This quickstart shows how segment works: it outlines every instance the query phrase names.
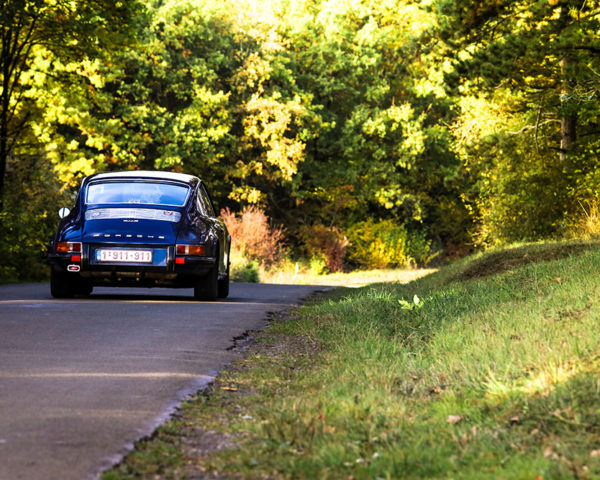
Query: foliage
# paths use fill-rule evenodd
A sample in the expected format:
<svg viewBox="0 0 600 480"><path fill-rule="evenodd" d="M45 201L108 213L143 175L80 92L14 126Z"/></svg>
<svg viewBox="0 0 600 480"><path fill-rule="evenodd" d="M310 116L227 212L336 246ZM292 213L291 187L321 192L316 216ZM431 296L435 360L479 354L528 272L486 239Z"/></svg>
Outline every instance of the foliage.
<svg viewBox="0 0 600 480"><path fill-rule="evenodd" d="M311 259L311 266L314 262L315 269L325 270L319 266L319 262L324 262L327 269L332 272L337 272L341 271L344 264L344 260L348 244L348 240L338 228L334 227L327 227L321 224L317 224L310 227L305 227L301 229L301 237L303 241L306 257Z"/></svg>
<svg viewBox="0 0 600 480"><path fill-rule="evenodd" d="M431 244L421 232L409 232L405 227L390 220L375 222L371 220L355 224L348 232L350 240L349 256L351 260L364 267L373 268L405 267L417 264L426 264L431 258Z"/></svg>
<svg viewBox="0 0 600 480"><path fill-rule="evenodd" d="M585 216L580 206L593 200L600 186L600 111L598 100L600 81L599 4L597 0L448 1L328 0L245 1L189 0L106 2L7 0L1 9L0 92L0 160L6 159L6 172L32 156L71 193L85 176L102 170L155 169L189 172L205 179L219 205L235 213L255 204L278 225L285 225L285 240L295 254L308 251L307 232L314 228L316 249L333 271L342 269L343 246L325 252L335 235L324 230L334 226L341 232L356 231L368 219L402 225L411 236L419 232L424 251L391 264L424 261L431 251L464 252L479 246L562 235Z"/></svg>
<svg viewBox="0 0 600 480"><path fill-rule="evenodd" d="M221 212L221 216L226 224L232 239L232 250L236 250L244 257L255 261L264 266L268 266L277 262L281 257L282 251L284 246L283 241L283 229L280 227L271 227L265 213L254 206L250 206L245 208L237 215L226 209Z"/></svg>
<svg viewBox="0 0 600 480"><path fill-rule="evenodd" d="M49 274L46 258L49 241L59 221L58 208L70 203L66 195L61 192L57 183L46 175L47 167L39 158L22 159L18 166L7 174L6 207L0 214L0 281L20 281L45 280Z"/></svg>
<svg viewBox="0 0 600 480"><path fill-rule="evenodd" d="M27 135L36 135L39 128L43 123L41 105L36 99L36 94L44 88L36 89L36 75L44 76L52 73L54 62L80 62L81 66L94 63L89 57L101 56L103 51L126 43L134 25L133 18L140 5L137 1L119 2L100 0L94 2L53 0L4 0L0 9L0 131L0 211L2 205L6 171L10 168L9 161L19 161L14 156L14 148L22 147ZM62 84L63 91L69 90L69 81Z"/></svg>
<svg viewBox="0 0 600 480"><path fill-rule="evenodd" d="M310 272L314 275L323 275L328 273L328 268L326 260L323 254L315 254L310 258L309 265Z"/></svg>
<svg viewBox="0 0 600 480"><path fill-rule="evenodd" d="M485 245L517 240L546 237L562 233L566 223L572 223L572 216L580 214L579 203L584 203L595 195L598 159L598 96L600 60L598 38L592 34L600 25L597 2L571 0L499 2L481 2L477 0L458 3L441 0L435 3L439 10L440 38L447 43L447 55L453 67L447 74L448 83L456 87L452 93L459 99L460 109L455 125L457 149L473 176L471 186L464 193L480 226L476 241Z"/></svg>
<svg viewBox="0 0 600 480"><path fill-rule="evenodd" d="M294 231L298 226L318 224L335 225L343 230L352 224L368 217L397 219L400 223L424 221L431 230L431 236L442 243L466 228L463 204L450 200L457 197L455 179L461 164L450 148L451 139L438 125L450 105L443 97L442 77L425 71L424 59L429 55L431 39L428 30L435 20L431 14L412 2L324 2L305 5L303 17L290 19L298 11L292 8L288 14L290 46L287 53L299 87L312 93L313 110L317 115L318 136L307 143L307 158L299 167L299 175L292 197L297 203L287 202L289 212L285 224ZM437 220L452 215L455 231L451 232Z"/></svg>
<svg viewBox="0 0 600 480"><path fill-rule="evenodd" d="M259 283L259 265L257 260L250 260L237 249L233 248L231 253L230 260L230 280L236 282L240 282Z"/></svg>
<svg viewBox="0 0 600 480"><path fill-rule="evenodd" d="M582 215L577 216L567 227L567 230L570 235L576 238L587 239L587 240L600 238L600 198L596 195L589 200L584 204L580 204Z"/></svg>

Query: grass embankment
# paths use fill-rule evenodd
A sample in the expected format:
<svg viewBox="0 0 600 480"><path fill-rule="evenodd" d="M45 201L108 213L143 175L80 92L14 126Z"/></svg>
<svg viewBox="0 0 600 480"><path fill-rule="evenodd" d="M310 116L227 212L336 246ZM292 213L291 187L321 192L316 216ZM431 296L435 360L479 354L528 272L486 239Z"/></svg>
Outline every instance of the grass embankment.
<svg viewBox="0 0 600 480"><path fill-rule="evenodd" d="M262 333L246 359L224 373L209 392L183 405L179 416L161 428L153 439L140 443L124 463L103 478L333 478L598 478L600 474L600 359L598 330L600 315L600 252L596 246L571 244L527 246L499 251L460 261L408 285L382 284L340 292L302 308Z"/></svg>

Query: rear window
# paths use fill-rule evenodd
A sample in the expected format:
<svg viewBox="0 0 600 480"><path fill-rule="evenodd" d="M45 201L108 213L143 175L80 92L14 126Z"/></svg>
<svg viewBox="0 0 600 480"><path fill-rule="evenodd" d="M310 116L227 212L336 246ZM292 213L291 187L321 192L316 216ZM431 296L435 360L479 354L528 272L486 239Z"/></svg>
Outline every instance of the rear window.
<svg viewBox="0 0 600 480"><path fill-rule="evenodd" d="M100 204L132 204L149 205L172 206L183 206L188 196L189 187L183 185L155 182L128 182L92 183L87 187L86 202L89 205Z"/></svg>

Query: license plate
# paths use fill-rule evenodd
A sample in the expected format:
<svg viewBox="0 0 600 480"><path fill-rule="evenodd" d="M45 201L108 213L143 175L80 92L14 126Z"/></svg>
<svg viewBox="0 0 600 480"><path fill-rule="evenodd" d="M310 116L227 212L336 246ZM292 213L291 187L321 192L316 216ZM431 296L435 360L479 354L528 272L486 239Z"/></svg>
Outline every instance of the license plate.
<svg viewBox="0 0 600 480"><path fill-rule="evenodd" d="M98 249L96 252L96 261L101 262L133 263L152 263L152 250L136 250Z"/></svg>

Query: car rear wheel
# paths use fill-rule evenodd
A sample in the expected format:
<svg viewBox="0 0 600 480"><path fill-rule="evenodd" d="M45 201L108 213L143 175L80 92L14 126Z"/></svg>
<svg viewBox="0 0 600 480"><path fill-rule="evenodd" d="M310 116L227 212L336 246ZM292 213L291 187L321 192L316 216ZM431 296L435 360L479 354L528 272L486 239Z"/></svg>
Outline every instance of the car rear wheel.
<svg viewBox="0 0 600 480"><path fill-rule="evenodd" d="M70 298L76 295L80 295L87 296L91 294L93 290L93 285L88 281L82 278L77 274L62 272L58 272L52 269L50 286L51 290L51 295L56 298Z"/></svg>
<svg viewBox="0 0 600 480"><path fill-rule="evenodd" d="M58 272L53 269L51 271L51 279L50 283L51 295L55 298L69 298L74 296L76 292L74 283L71 279L67 273L62 272Z"/></svg>
<svg viewBox="0 0 600 480"><path fill-rule="evenodd" d="M216 263L205 276L199 279L194 288L194 298L198 300L215 300L218 296L219 291L218 268L218 263Z"/></svg>
<svg viewBox="0 0 600 480"><path fill-rule="evenodd" d="M230 282L229 271L229 265L228 263L226 274L224 278L218 280L218 298L227 298L229 294L229 286Z"/></svg>
<svg viewBox="0 0 600 480"><path fill-rule="evenodd" d="M80 284L78 285L76 293L80 294L81 295L87 296L91 294L93 290L93 286L90 282L82 280Z"/></svg>

